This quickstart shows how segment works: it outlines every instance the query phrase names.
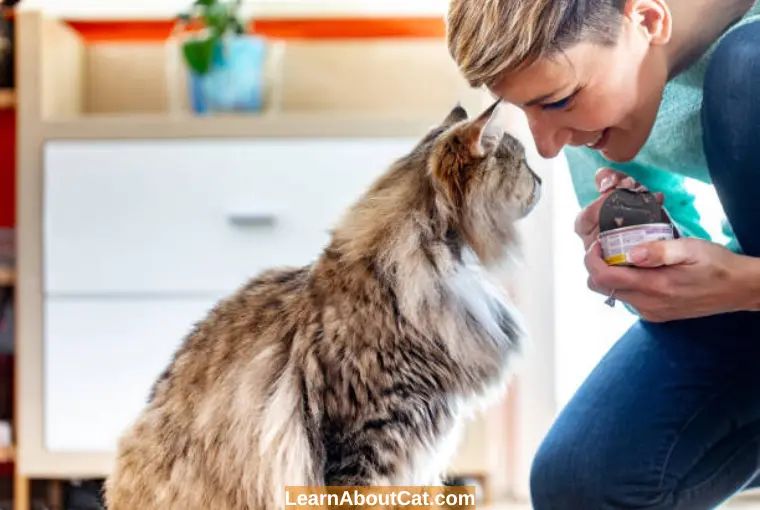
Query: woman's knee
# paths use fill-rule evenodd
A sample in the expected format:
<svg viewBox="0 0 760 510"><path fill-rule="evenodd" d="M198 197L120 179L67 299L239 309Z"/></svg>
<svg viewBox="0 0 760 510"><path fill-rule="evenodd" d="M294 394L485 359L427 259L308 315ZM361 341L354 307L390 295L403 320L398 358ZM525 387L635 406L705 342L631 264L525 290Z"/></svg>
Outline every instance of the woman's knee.
<svg viewBox="0 0 760 510"><path fill-rule="evenodd" d="M532 461L530 477L530 490L532 506L535 510L570 510L572 504L566 497L572 489L580 489L573 479L573 474L564 463L564 459L552 448L544 444Z"/></svg>
<svg viewBox="0 0 760 510"><path fill-rule="evenodd" d="M530 488L532 504L535 510L576 510L582 508L598 508L597 504L601 491L600 483L602 475L592 467L594 454L586 451L585 458L574 442L557 440L550 434L541 446L533 460L530 476Z"/></svg>
<svg viewBox="0 0 760 510"><path fill-rule="evenodd" d="M754 158L758 150L757 143L760 138L760 65L760 22L753 22L734 29L721 40L709 62L705 76L702 112L703 125L709 149L733 160L740 160L749 155Z"/></svg>
<svg viewBox="0 0 760 510"><path fill-rule="evenodd" d="M661 481L653 469L642 469L648 463L634 455L621 455L618 447L609 441L611 434L602 430L595 431L592 425L567 428L560 421L545 439L534 458L531 468L530 481L531 502L534 510L577 510L581 509L610 510L622 508L645 509L666 508L672 497L671 487Z"/></svg>

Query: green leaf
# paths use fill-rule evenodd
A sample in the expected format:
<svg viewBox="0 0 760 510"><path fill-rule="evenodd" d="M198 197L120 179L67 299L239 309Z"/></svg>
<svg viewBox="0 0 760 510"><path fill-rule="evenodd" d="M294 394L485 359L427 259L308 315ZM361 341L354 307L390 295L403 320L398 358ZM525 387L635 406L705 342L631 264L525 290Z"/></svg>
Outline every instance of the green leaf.
<svg viewBox="0 0 760 510"><path fill-rule="evenodd" d="M211 6L217 3L217 0L196 0L194 5L201 6Z"/></svg>
<svg viewBox="0 0 760 510"><path fill-rule="evenodd" d="M209 7L204 14L204 18L207 26L215 35L220 35L224 33L227 27L228 19L228 14L227 9L222 5L216 4Z"/></svg>
<svg viewBox="0 0 760 510"><path fill-rule="evenodd" d="M242 35L246 32L245 28L242 23L241 23L237 20L236 19L233 23L233 29L237 35Z"/></svg>
<svg viewBox="0 0 760 510"><path fill-rule="evenodd" d="M208 73L211 69L213 58L213 52L218 40L216 37L205 39L200 39L188 41L183 44L183 53L186 61L192 70L201 75Z"/></svg>

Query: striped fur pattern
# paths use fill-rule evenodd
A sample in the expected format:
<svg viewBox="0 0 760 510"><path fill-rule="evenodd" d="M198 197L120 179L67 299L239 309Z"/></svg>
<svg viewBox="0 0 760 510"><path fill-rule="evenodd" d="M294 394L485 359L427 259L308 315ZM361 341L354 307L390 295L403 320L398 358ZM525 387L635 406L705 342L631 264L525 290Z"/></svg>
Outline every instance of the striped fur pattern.
<svg viewBox="0 0 760 510"><path fill-rule="evenodd" d="M318 259L306 267L272 269L253 278L213 308L193 328L156 384L145 408L120 440L115 466L106 483L106 502L110 510L280 510L285 485L436 485L456 447L458 434L467 416L503 390L519 354L523 328L502 290L491 282L489 272L517 249L514 223L528 214L539 199L540 180L527 165L522 145L502 129L495 104L473 119L458 105L405 156L389 165L388 169L344 215Z"/></svg>

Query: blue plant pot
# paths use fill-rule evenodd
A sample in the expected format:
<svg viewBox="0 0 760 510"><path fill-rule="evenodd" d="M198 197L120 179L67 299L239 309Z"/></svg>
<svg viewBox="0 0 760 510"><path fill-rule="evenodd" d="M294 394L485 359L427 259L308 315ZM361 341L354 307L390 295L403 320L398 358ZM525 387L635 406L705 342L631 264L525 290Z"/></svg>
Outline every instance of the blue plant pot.
<svg viewBox="0 0 760 510"><path fill-rule="evenodd" d="M217 112L260 112L263 107L263 69L266 53L266 41L262 38L246 35L227 37L217 45L214 52L211 71L203 75L199 75L191 70L189 78L190 94L193 111L201 115Z"/></svg>

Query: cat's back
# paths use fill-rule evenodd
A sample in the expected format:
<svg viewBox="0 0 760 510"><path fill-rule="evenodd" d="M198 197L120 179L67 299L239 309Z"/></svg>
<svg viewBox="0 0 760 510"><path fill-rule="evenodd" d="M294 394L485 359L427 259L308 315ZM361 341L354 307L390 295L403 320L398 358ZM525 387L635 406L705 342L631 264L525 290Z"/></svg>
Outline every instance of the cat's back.
<svg viewBox="0 0 760 510"><path fill-rule="evenodd" d="M235 370L244 370L251 360L274 345L288 342L289 332L306 314L307 292L312 270L310 266L273 269L263 272L250 280L230 296L220 301L195 325L175 354L174 358L157 380L151 394L150 400L173 388L183 388L196 394L208 389Z"/></svg>
<svg viewBox="0 0 760 510"><path fill-rule="evenodd" d="M115 470L106 484L110 510L130 510L134 508L172 510L207 507L249 508L245 502L250 500L249 488L240 489L240 479L255 479L258 473L244 460L256 456L255 446L260 420L257 416L266 399L266 392L281 375L291 351L295 325L304 321L311 267L268 270L253 278L231 295L217 303L192 329L155 383L144 410L120 440ZM222 465L227 472L219 479Z"/></svg>

